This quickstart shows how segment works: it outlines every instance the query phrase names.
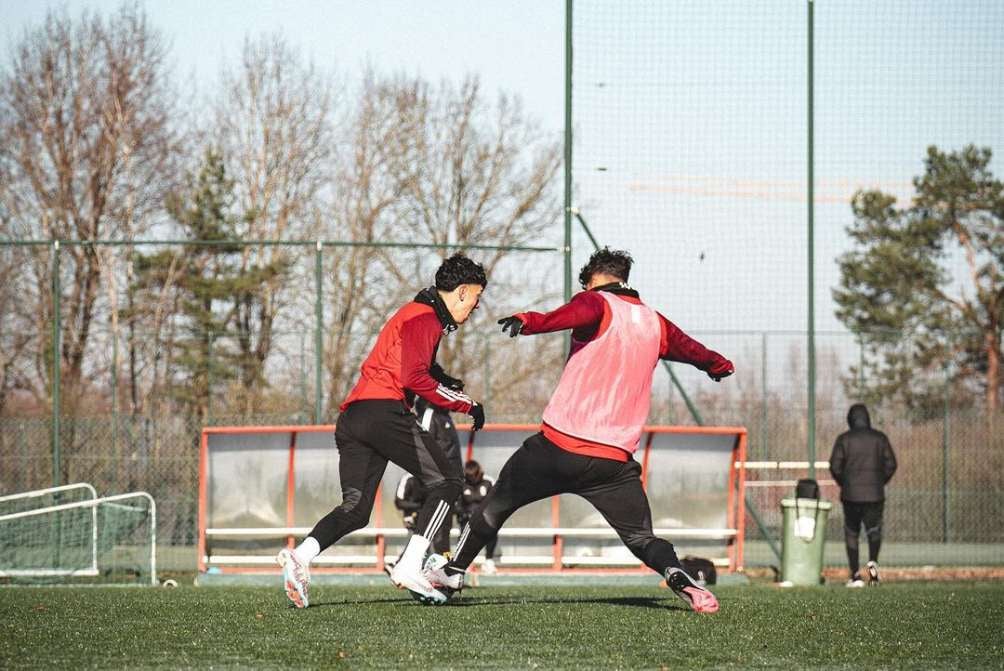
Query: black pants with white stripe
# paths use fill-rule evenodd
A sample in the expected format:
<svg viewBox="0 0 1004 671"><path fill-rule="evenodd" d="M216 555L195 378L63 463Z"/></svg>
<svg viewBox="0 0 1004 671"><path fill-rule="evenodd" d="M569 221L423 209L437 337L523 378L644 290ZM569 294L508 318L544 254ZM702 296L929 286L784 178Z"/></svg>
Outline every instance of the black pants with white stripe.
<svg viewBox="0 0 1004 671"><path fill-rule="evenodd" d="M668 567L682 567L673 546L669 541L654 536L649 503L640 479L641 467L635 460L621 462L571 453L558 447L539 433L527 439L505 464L492 490L475 510L467 527L463 530L451 567L455 570L466 569L485 545L494 540L500 528L516 510L532 502L563 493L573 493L582 496L598 510L634 555L656 572L663 574Z"/></svg>
<svg viewBox="0 0 1004 671"><path fill-rule="evenodd" d="M416 416L397 400L361 400L351 404L338 418L335 437L339 456L339 472L343 499L340 505L319 521L310 533L324 550L352 531L366 526L375 500L375 496L388 462L393 462L420 480L429 493L422 508L419 512L415 531L427 538L432 538L446 520L454 502L461 494L463 477L457 462L448 459L439 443L419 425Z"/></svg>
<svg viewBox="0 0 1004 671"><path fill-rule="evenodd" d="M421 427L430 434L442 449L447 460L456 471L463 473L463 462L459 437L449 413L445 410L435 409L426 401L418 397L415 402L416 416ZM445 519L438 532L431 538L433 551L443 555L450 551L450 533L453 523L453 513L452 508L447 514Z"/></svg>

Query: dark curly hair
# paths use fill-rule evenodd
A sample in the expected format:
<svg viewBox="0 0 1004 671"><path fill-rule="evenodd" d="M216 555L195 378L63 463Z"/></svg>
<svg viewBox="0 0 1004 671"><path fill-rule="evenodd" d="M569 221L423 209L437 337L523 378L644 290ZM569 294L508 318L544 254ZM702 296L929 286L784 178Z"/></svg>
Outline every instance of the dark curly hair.
<svg viewBox="0 0 1004 671"><path fill-rule="evenodd" d="M470 460L465 463L464 468L465 479L472 481L480 480L483 476L483 470L480 464L474 460Z"/></svg>
<svg viewBox="0 0 1004 671"><path fill-rule="evenodd" d="M594 274L600 273L612 275L624 282L628 281L633 260L628 252L619 250L610 250L608 246L591 254L588 261L582 268L579 275L579 281L583 289L587 286Z"/></svg>
<svg viewBox="0 0 1004 671"><path fill-rule="evenodd" d="M468 258L463 253L459 252L444 260L435 275L435 285L437 290L449 292L464 284L479 284L484 288L487 284L486 274L482 265Z"/></svg>

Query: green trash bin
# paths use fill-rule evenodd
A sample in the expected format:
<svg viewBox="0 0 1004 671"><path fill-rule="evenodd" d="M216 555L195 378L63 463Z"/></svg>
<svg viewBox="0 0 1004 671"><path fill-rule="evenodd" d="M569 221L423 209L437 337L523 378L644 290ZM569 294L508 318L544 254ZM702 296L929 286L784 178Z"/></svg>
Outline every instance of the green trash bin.
<svg viewBox="0 0 1004 671"><path fill-rule="evenodd" d="M783 526L781 586L815 586L823 583L822 572L827 516L833 504L815 499L782 499Z"/></svg>

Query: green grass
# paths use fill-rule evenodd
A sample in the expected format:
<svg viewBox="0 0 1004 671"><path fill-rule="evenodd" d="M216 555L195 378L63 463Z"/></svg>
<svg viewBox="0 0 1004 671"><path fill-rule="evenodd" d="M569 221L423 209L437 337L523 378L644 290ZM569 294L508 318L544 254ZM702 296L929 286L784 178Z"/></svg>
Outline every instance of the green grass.
<svg viewBox="0 0 1004 671"><path fill-rule="evenodd" d="M486 587L466 590L453 604L438 608L420 606L403 593L388 587L319 586L311 594L315 605L304 611L290 609L278 588L228 588L128 589L116 588L0 588L0 668L318 668L395 668L418 669L539 668L544 669L754 667L878 669L883 668L1004 668L1004 583L903 583L859 591L835 587L783 590L766 585L718 588L722 609L717 615L694 615L666 589L638 587Z"/></svg>

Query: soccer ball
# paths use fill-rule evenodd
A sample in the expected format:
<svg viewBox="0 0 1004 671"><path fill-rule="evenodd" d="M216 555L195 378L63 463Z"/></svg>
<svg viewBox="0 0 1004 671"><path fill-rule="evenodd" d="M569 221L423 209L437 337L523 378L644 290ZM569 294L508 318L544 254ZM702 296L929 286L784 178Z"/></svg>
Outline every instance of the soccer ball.
<svg viewBox="0 0 1004 671"><path fill-rule="evenodd" d="M423 565L423 573L427 578L430 573L446 566L450 561L441 554L433 553L428 556ZM411 590L407 590L413 599L425 605L438 605L426 597Z"/></svg>
<svg viewBox="0 0 1004 671"><path fill-rule="evenodd" d="M423 572L427 574L444 567L450 562L443 554L434 553L429 555L424 564L423 568Z"/></svg>

